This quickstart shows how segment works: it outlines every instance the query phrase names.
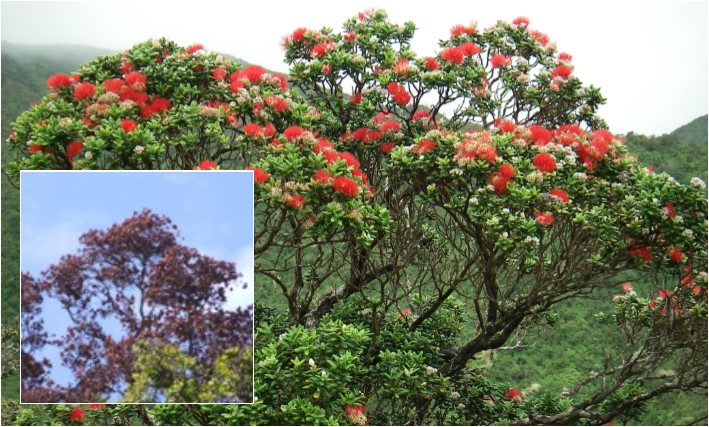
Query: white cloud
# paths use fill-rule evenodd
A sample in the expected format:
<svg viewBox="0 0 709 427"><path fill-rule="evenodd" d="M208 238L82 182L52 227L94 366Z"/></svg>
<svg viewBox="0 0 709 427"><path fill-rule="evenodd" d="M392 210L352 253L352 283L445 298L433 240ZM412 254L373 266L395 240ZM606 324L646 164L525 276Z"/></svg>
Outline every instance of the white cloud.
<svg viewBox="0 0 709 427"><path fill-rule="evenodd" d="M242 248L237 257L236 262L237 271L243 276L235 282L231 284L234 289L227 294L227 300L226 307L229 309L251 305L254 303L254 262L253 247ZM248 288L242 289L244 283Z"/></svg>

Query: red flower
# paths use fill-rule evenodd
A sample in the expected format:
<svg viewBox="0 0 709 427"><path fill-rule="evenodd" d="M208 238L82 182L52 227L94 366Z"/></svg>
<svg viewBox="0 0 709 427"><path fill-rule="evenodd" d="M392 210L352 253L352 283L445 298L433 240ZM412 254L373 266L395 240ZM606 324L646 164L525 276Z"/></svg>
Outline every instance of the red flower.
<svg viewBox="0 0 709 427"><path fill-rule="evenodd" d="M312 150L315 153L322 153L327 152L334 151L334 149L332 143L328 140L324 138L320 138L313 147Z"/></svg>
<svg viewBox="0 0 709 427"><path fill-rule="evenodd" d="M158 96L154 96L152 100L152 107L154 112L157 113L161 113L170 109L172 106L171 102L169 100L162 98Z"/></svg>
<svg viewBox="0 0 709 427"><path fill-rule="evenodd" d="M380 126L380 131L385 133L388 132L396 132L400 130L401 130L401 126L399 122L392 120L391 120L384 123Z"/></svg>
<svg viewBox="0 0 709 427"><path fill-rule="evenodd" d="M392 96L392 100L399 105L404 106L408 103L411 97L409 93L406 90L404 86L395 82L390 82L387 87L388 93Z"/></svg>
<svg viewBox="0 0 709 427"><path fill-rule="evenodd" d="M670 258L673 262L680 263L684 262L684 261L686 257L683 252L681 252L678 248L674 247L671 248Z"/></svg>
<svg viewBox="0 0 709 427"><path fill-rule="evenodd" d="M324 75L328 75L332 73L333 69L333 68L332 64L324 64L321 69L321 73Z"/></svg>
<svg viewBox="0 0 709 427"><path fill-rule="evenodd" d="M515 19L512 22L513 25L518 26L524 25L525 27L528 26L529 26L530 20L529 22L529 18L525 17L519 17Z"/></svg>
<svg viewBox="0 0 709 427"><path fill-rule="evenodd" d="M549 212L540 213L542 212L537 212L533 215L535 216L535 220L540 224L546 226L550 225L554 222L554 218L552 214Z"/></svg>
<svg viewBox="0 0 709 427"><path fill-rule="evenodd" d="M73 83L71 77L63 73L58 73L51 76L47 79L46 83L49 88L54 89L69 86Z"/></svg>
<svg viewBox="0 0 709 427"><path fill-rule="evenodd" d="M218 166L217 165L214 161L210 160L204 160L199 164L198 169L203 170L216 170Z"/></svg>
<svg viewBox="0 0 709 427"><path fill-rule="evenodd" d="M307 29L303 27L299 27L292 32L291 39L293 41L299 41L301 40L308 30Z"/></svg>
<svg viewBox="0 0 709 427"><path fill-rule="evenodd" d="M284 130L283 134L287 140L292 142L294 140L300 137L306 131L303 128L293 125L291 126L290 126Z"/></svg>
<svg viewBox="0 0 709 427"><path fill-rule="evenodd" d="M325 184L329 184L333 181L333 176L325 170L324 169L320 169L314 174L313 178L315 182L322 185Z"/></svg>
<svg viewBox="0 0 709 427"><path fill-rule="evenodd" d="M343 176L339 176L333 179L333 188L339 193L347 197L357 197L359 194L359 187L355 181L349 178Z"/></svg>
<svg viewBox="0 0 709 427"><path fill-rule="evenodd" d="M428 139L422 139L421 141L412 148L412 153L413 152L417 154L424 154L436 148L437 144L436 142Z"/></svg>
<svg viewBox="0 0 709 427"><path fill-rule="evenodd" d="M495 194L500 195L507 194L508 190L507 187L510 179L502 175L498 173L499 174L491 174L489 177L490 184L493 186Z"/></svg>
<svg viewBox="0 0 709 427"><path fill-rule="evenodd" d="M394 143L392 142L387 142L383 144L379 147L379 149L380 151L385 154L391 152L394 147Z"/></svg>
<svg viewBox="0 0 709 427"><path fill-rule="evenodd" d="M260 82L263 75L265 71L262 67L255 65L249 65L242 70L243 76L247 78L251 84Z"/></svg>
<svg viewBox="0 0 709 427"><path fill-rule="evenodd" d="M571 62L572 60L572 55L569 54L564 52L562 52L558 54L558 60L564 62Z"/></svg>
<svg viewBox="0 0 709 427"><path fill-rule="evenodd" d="M278 82L278 87L282 90L286 90L288 87L287 78L284 74L276 73L277 74L272 74L272 78L274 78L279 81Z"/></svg>
<svg viewBox="0 0 709 427"><path fill-rule="evenodd" d="M343 37L345 41L352 41L356 39L356 35L355 33L350 31L351 32L346 33Z"/></svg>
<svg viewBox="0 0 709 427"><path fill-rule="evenodd" d="M89 404L87 405L89 409L96 410L103 409L105 406L105 404Z"/></svg>
<svg viewBox="0 0 709 427"><path fill-rule="evenodd" d="M254 182L260 184L266 182L269 178L269 174L265 171L262 169L255 167L248 167L244 169L247 170L252 170L254 173Z"/></svg>
<svg viewBox="0 0 709 427"><path fill-rule="evenodd" d="M186 53L191 55L192 54L196 53L196 52L204 49L203 45L201 44L194 44L189 46L185 49L185 51Z"/></svg>
<svg viewBox="0 0 709 427"><path fill-rule="evenodd" d="M336 153L336 156L330 164L336 160L342 160L346 162L348 166L352 166L355 170L360 168L360 163L356 157L352 154L347 152L343 152L341 153Z"/></svg>
<svg viewBox="0 0 709 427"><path fill-rule="evenodd" d="M494 125L503 133L511 133L515 131L516 130L516 126L512 121L505 119L499 119L495 120Z"/></svg>
<svg viewBox="0 0 709 427"><path fill-rule="evenodd" d="M399 92L395 94L392 96L392 100L397 104L403 106L407 105L411 98L411 97L407 92L403 91L404 92Z"/></svg>
<svg viewBox="0 0 709 427"><path fill-rule="evenodd" d="M491 64L493 69L496 68L503 68L508 66L511 65L511 59L507 56L499 54L494 56L493 56L490 61Z"/></svg>
<svg viewBox="0 0 709 427"><path fill-rule="evenodd" d="M665 210L666 208L668 218L672 219L676 217L677 215L674 209L673 204L669 203L665 205Z"/></svg>
<svg viewBox="0 0 709 427"><path fill-rule="evenodd" d="M79 407L77 407L72 410L68 415L68 420L81 423L85 421L85 412L83 408Z"/></svg>
<svg viewBox="0 0 709 427"><path fill-rule="evenodd" d="M459 47L466 56L471 56L477 54L481 52L481 48L477 45L471 42L466 42L462 44Z"/></svg>
<svg viewBox="0 0 709 427"><path fill-rule="evenodd" d="M364 405L358 404L353 405L349 405L345 408L344 412L351 422L355 425L368 425L368 420L366 414L366 409Z"/></svg>
<svg viewBox="0 0 709 427"><path fill-rule="evenodd" d="M220 68L215 68L212 72L213 77L218 81L222 81L226 79L226 72L224 69Z"/></svg>
<svg viewBox="0 0 709 427"><path fill-rule="evenodd" d="M36 144L31 144L28 149L28 152L31 154L44 151L44 147L42 145Z"/></svg>
<svg viewBox="0 0 709 427"><path fill-rule="evenodd" d="M652 254L649 248L643 245L639 245L629 251L628 255L633 258L640 258L642 261L647 262L651 261L653 258Z"/></svg>
<svg viewBox="0 0 709 427"><path fill-rule="evenodd" d="M549 43L549 39L548 35L545 34L535 30L531 30L529 34L543 46L545 46Z"/></svg>
<svg viewBox="0 0 709 427"><path fill-rule="evenodd" d="M121 79L109 79L111 80L106 80L103 84L104 88L109 92L118 94L125 85L125 82Z"/></svg>
<svg viewBox="0 0 709 427"><path fill-rule="evenodd" d="M296 194L294 195L286 195L285 200L287 205L292 208L299 209L303 207L305 203L304 197L302 195Z"/></svg>
<svg viewBox="0 0 709 427"><path fill-rule="evenodd" d="M537 125L532 125L528 127L528 129L532 135L532 139L537 146L544 146L550 142L552 138L552 133L545 128Z"/></svg>
<svg viewBox="0 0 709 427"><path fill-rule="evenodd" d="M141 91L137 90L132 87L129 87L122 90L120 96L122 101L130 100L135 102L139 104L145 104L149 99L149 95Z"/></svg>
<svg viewBox="0 0 709 427"><path fill-rule="evenodd" d="M554 197L559 199L565 203L568 203L569 199L569 197L567 193L563 190L559 188L555 188L551 190L548 193Z"/></svg>
<svg viewBox="0 0 709 427"><path fill-rule="evenodd" d="M147 77L139 72L135 71L137 72L132 72L125 75L124 78L126 84L130 85L143 84L147 81Z"/></svg>
<svg viewBox="0 0 709 427"><path fill-rule="evenodd" d="M452 40L459 35L465 34L468 35L474 35L476 31L476 26L473 24L468 26L460 25L455 25L455 26L451 28L450 32L451 36L450 35L451 40Z"/></svg>
<svg viewBox="0 0 709 427"><path fill-rule="evenodd" d="M424 64L425 66L428 70L433 71L440 69L440 65L436 59L432 57L428 57L424 59Z"/></svg>
<svg viewBox="0 0 709 427"><path fill-rule="evenodd" d="M77 155L83 148L84 147L82 142L78 141L71 141L73 142L69 143L66 149L66 158L71 159Z"/></svg>
<svg viewBox="0 0 709 427"><path fill-rule="evenodd" d="M356 92L350 97L349 102L354 105L358 105L362 100L362 95L360 92Z"/></svg>
<svg viewBox="0 0 709 427"><path fill-rule="evenodd" d="M124 60L121 64L120 71L121 69L121 74L125 75L131 72L131 68L132 69L134 65ZM126 59L125 57L124 55L124 59Z"/></svg>
<svg viewBox="0 0 709 427"><path fill-rule="evenodd" d="M566 79L570 76L572 72L572 68L566 65L560 65L556 67L552 73L552 78L553 78L558 76L563 78Z"/></svg>
<svg viewBox="0 0 709 427"><path fill-rule="evenodd" d="M137 126L136 122L130 119L121 119L121 123L120 125L124 132L129 133L134 131L137 127Z"/></svg>
<svg viewBox="0 0 709 427"><path fill-rule="evenodd" d="M404 75L402 76L408 75L409 69L409 62L406 58L402 58L398 60L393 69L393 72L399 75Z"/></svg>
<svg viewBox="0 0 709 427"><path fill-rule="evenodd" d="M522 399L522 392L517 389L511 389L506 392L505 397L505 398L518 401Z"/></svg>
<svg viewBox="0 0 709 427"><path fill-rule="evenodd" d="M95 85L89 83L83 82L85 83L79 83L74 89L74 98L77 100L82 100L86 98L92 97L95 95L96 89Z"/></svg>
<svg viewBox="0 0 709 427"><path fill-rule="evenodd" d="M261 126L257 124L252 122L247 124L243 126L242 130L245 134L249 136L262 137L267 137L269 138L274 136L276 131L274 126L270 123L264 126Z"/></svg>
<svg viewBox="0 0 709 427"><path fill-rule="evenodd" d="M412 115L411 119L413 120L430 119L430 113L424 110L418 110Z"/></svg>
<svg viewBox="0 0 709 427"><path fill-rule="evenodd" d="M633 291L633 287L632 283L628 282L622 284L622 288L624 292L629 292Z"/></svg>
<svg viewBox="0 0 709 427"><path fill-rule="evenodd" d="M264 102L272 108L277 112L282 112L287 111L289 107L287 101L281 97L276 95L270 95L264 99Z"/></svg>
<svg viewBox="0 0 709 427"><path fill-rule="evenodd" d="M548 153L538 153L533 159L533 163L539 171L544 172L553 172L556 168L556 163L554 157Z"/></svg>
<svg viewBox="0 0 709 427"><path fill-rule="evenodd" d="M314 58L318 58L323 56L329 52L329 51L332 47L332 43L331 42L329 43L319 43L314 46L313 47L310 52L310 56Z"/></svg>
<svg viewBox="0 0 709 427"><path fill-rule="evenodd" d="M464 60L465 52L459 47L451 47L447 48L440 52L440 57L445 61L452 64L457 65L461 64Z"/></svg>
<svg viewBox="0 0 709 427"><path fill-rule="evenodd" d="M514 177L516 172L513 166L507 163L505 163L500 166L498 173L499 175L505 178L510 179Z"/></svg>

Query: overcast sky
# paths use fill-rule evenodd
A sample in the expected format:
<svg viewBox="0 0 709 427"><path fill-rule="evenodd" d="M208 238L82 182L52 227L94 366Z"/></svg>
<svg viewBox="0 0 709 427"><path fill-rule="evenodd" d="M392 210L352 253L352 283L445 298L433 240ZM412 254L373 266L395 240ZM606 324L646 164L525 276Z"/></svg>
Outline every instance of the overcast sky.
<svg viewBox="0 0 709 427"><path fill-rule="evenodd" d="M501 19L509 21L521 15L531 19L530 28L547 33L560 50L573 55L576 75L585 83L600 87L608 102L600 111L614 133L638 132L648 134L667 133L707 112L708 98L708 57L707 1L551 1L534 0L512 1L425 1L347 0L334 2L326 0L222 2L201 0L184 3L148 2L2 2L2 39L19 43L60 43L83 44L122 50L150 38L167 37L183 45L200 42L208 49L230 54L277 71L286 72L288 67L282 61L281 37L300 26L318 29L325 26L338 29L344 20L362 10L374 7L384 7L393 22L414 21L419 29L412 44L419 55L433 55L439 39L448 37L450 26L476 21L481 28L489 26Z"/></svg>

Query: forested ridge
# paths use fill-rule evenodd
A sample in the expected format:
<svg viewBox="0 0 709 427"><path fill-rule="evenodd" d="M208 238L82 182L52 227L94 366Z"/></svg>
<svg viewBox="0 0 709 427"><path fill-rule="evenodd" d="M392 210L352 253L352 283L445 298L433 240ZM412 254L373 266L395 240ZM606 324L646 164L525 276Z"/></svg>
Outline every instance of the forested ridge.
<svg viewBox="0 0 709 427"><path fill-rule="evenodd" d="M605 349L594 347L595 343L601 342L607 325L596 319L595 314L612 309L608 296L599 291L585 299L578 298L559 304L545 324L529 329L521 347L515 348L515 340L506 344L507 349L487 352L471 363L489 367L492 379L513 384L520 389L540 389L544 392L560 393L564 385L575 383L588 375L603 357ZM10 45L3 42L2 65L2 132L3 142L8 136L11 122L33 102L38 101L46 92L46 79L51 74L75 70L85 61L110 52L86 47L74 46L50 56L49 52L57 52L57 46L47 48ZM707 115L696 119L668 134L660 136L644 136L632 132L624 136L631 153L637 156L639 164L651 165L656 173L667 172L686 185L694 175L707 181ZM2 325L15 325L19 312L19 192L2 176ZM627 424L686 424L706 413L707 405L706 397L676 393L661 398L644 407L644 412L638 419L626 419ZM276 293L280 291L271 283L256 283L256 303L283 311L285 302ZM3 397L17 398L19 375L3 377ZM11 160L6 143L2 143L3 164Z"/></svg>

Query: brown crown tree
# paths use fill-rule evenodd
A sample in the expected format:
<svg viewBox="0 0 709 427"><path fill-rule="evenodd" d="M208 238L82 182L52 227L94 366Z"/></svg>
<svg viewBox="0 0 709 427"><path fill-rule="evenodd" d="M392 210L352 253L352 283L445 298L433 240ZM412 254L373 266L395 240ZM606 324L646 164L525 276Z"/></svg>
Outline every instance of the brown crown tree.
<svg viewBox="0 0 709 427"><path fill-rule="evenodd" d="M22 278L23 323L22 352L22 401L27 402L67 402L108 401L124 394L133 379L136 343L148 340L173 345L198 361L202 372L190 372L204 388L217 356L236 345L252 346L252 308L225 310L226 295L241 276L232 262L217 260L178 243L179 231L169 218L145 209L105 230L90 230L80 237L81 248L76 254L66 255L35 278L26 272ZM62 365L70 369L74 377L70 385L59 385L49 379L50 360L39 360L38 353L48 345L57 347L60 351ZM55 300L70 320L70 326L59 336L49 336L44 327L47 314L41 307L44 300Z"/></svg>

